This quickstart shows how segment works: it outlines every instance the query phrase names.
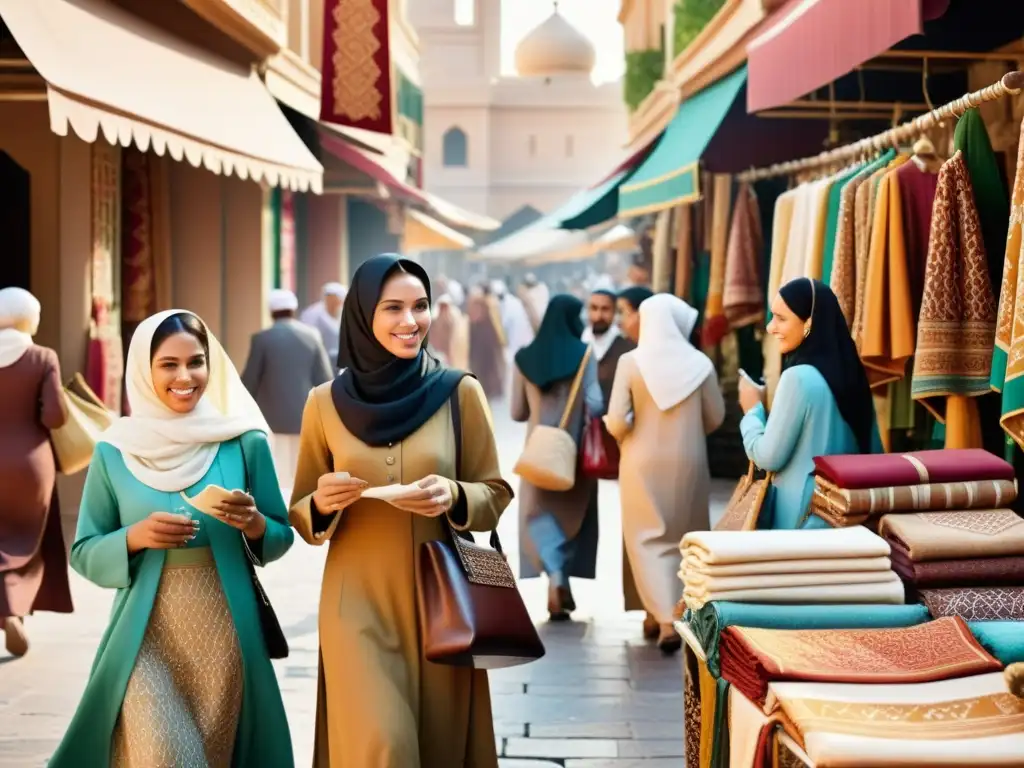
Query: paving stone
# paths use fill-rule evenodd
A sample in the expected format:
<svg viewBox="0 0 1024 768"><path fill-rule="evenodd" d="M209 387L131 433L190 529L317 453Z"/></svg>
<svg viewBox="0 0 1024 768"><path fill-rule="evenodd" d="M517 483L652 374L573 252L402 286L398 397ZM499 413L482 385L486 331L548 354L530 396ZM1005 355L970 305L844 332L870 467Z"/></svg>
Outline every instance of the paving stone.
<svg viewBox="0 0 1024 768"><path fill-rule="evenodd" d="M595 679L569 683L564 681L526 684L525 691L528 695L545 696L580 696L609 695L629 695L633 690L628 680L608 680Z"/></svg>
<svg viewBox="0 0 1024 768"><path fill-rule="evenodd" d="M630 722L630 728L635 739L681 739L683 735L683 725L682 721L676 722L669 721L665 722L639 721L641 722Z"/></svg>
<svg viewBox="0 0 1024 768"><path fill-rule="evenodd" d="M682 738L678 739L642 739L619 742L619 757L642 758L667 757L684 758L684 744Z"/></svg>
<svg viewBox="0 0 1024 768"><path fill-rule="evenodd" d="M634 737L634 733L629 723L612 723L568 722L564 723L529 723L528 734L530 738L560 738L573 739L582 738L629 739Z"/></svg>
<svg viewBox="0 0 1024 768"><path fill-rule="evenodd" d="M683 768L684 764L679 758L674 757L670 758L639 759L625 758L595 759L570 759L564 763L565 768Z"/></svg>
<svg viewBox="0 0 1024 768"><path fill-rule="evenodd" d="M507 739L504 755L510 757L540 757L553 759L570 758L616 757L618 753L618 741L611 739L547 739L531 738L517 739Z"/></svg>

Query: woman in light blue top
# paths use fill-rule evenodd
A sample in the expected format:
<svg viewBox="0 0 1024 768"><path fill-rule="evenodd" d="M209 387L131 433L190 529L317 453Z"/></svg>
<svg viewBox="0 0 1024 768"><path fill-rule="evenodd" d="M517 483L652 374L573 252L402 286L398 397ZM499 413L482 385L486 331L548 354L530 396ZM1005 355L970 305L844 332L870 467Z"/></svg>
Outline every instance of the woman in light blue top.
<svg viewBox="0 0 1024 768"><path fill-rule="evenodd" d="M766 330L777 338L783 357L783 368L769 417L763 402L763 390L741 376L739 396L744 415L740 427L747 457L762 469L774 472L773 489L758 521L758 528L788 529L828 527L823 520L808 513L814 486L814 456L872 452L880 450L872 397L866 374L834 293L824 284L809 278L799 278L784 285L772 303L772 318Z"/></svg>
<svg viewBox="0 0 1024 768"><path fill-rule="evenodd" d="M123 768L268 766L293 768L293 756L287 719L261 627L257 597L247 557L263 565L281 557L294 540L267 440L268 426L223 349L199 318L188 312L170 310L147 319L134 332L126 362L127 392L132 412L103 433L87 474L71 558L71 567L98 586L117 590L110 622L100 644L82 700L59 749L48 764L53 768L87 766ZM212 484L235 493L209 505L196 497ZM192 509L183 495L199 506Z"/></svg>

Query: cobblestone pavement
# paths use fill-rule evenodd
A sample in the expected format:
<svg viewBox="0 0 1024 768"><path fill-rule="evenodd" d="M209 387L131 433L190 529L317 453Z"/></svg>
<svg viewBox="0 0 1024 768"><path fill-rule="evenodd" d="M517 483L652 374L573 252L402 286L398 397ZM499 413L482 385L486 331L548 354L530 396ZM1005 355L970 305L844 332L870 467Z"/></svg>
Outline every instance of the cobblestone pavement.
<svg viewBox="0 0 1024 768"><path fill-rule="evenodd" d="M683 764L682 719L682 676L679 657L666 658L641 638L641 614L622 611L619 505L617 484L601 482L601 538L598 579L573 583L579 609L571 623L550 624L545 621L546 586L541 578L522 582L522 591L547 645L548 655L537 663L491 673L492 699L502 768L680 768ZM113 595L71 574L76 613L66 616L41 613L25 622L33 645L28 657L14 661L0 647L0 767L9 768L41 767L58 743L80 697L96 647L105 626ZM298 542L282 561L267 569L261 576L292 646L289 658L275 663L284 697L299 767L311 764L317 659L317 601L325 551ZM509 421L506 407L499 403L494 408L503 468L511 481L511 467L522 444L524 428ZM499 530L513 563L518 559L516 508L507 510ZM715 483L715 499L719 505L726 499L731 483Z"/></svg>

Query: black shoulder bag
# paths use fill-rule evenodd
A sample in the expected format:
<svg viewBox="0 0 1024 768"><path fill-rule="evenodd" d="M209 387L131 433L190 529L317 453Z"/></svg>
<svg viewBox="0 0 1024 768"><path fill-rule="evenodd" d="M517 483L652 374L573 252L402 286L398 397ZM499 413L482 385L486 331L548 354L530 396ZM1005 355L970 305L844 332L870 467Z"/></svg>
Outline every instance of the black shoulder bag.
<svg viewBox="0 0 1024 768"><path fill-rule="evenodd" d="M246 557L246 563L257 600L257 608L262 632L269 658L274 659L288 658L289 650L287 641L275 612L264 589L259 580L255 568L260 563L250 547L248 540L244 533L240 533ZM244 448L239 438L238 443L242 458L242 462L245 479L246 493L252 496L250 477Z"/></svg>

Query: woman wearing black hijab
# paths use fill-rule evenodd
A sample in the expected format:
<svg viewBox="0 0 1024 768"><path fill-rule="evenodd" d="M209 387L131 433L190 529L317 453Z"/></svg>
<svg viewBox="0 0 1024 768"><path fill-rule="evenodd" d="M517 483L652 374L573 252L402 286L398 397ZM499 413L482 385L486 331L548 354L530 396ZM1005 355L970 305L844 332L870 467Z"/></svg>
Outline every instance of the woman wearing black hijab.
<svg viewBox="0 0 1024 768"><path fill-rule="evenodd" d="M547 573L549 580L548 609L552 620L566 620L575 606L570 588L569 577L595 578L598 536L597 506L589 503L597 481L578 472L573 488L564 492L541 490L522 479L519 492L520 576L525 579ZM517 421L528 421L528 433L539 424L557 426L568 404L572 383L588 349L581 338L584 328L582 302L574 296L559 293L550 300L534 341L516 354L511 397L511 417ZM578 396L573 402L566 428L580 446L585 422L584 410L594 419L604 414L605 406L598 378L597 360L591 354L587 360Z"/></svg>
<svg viewBox="0 0 1024 768"><path fill-rule="evenodd" d="M486 672L433 664L422 659L416 605L415 565L421 543L444 536L443 514L456 530L492 531L513 494L501 476L490 414L480 384L471 376L444 367L424 350L431 319L430 281L420 265L393 255L380 255L365 261L355 273L342 315L337 379L312 390L305 407L290 518L297 531L311 545L331 544L322 585L319 622L321 652L314 763L319 766L393 766L495 768L497 761ZM402 484L405 492L389 502L361 496L366 488ZM449 399L456 391L460 408L462 436L454 435ZM455 467L456 439L462 440L461 467Z"/></svg>
<svg viewBox="0 0 1024 768"><path fill-rule="evenodd" d="M747 456L758 466L774 473L771 509L764 510L758 527L781 529L828 527L822 519L808 513L814 485L814 456L873 452L880 449L873 401L867 377L834 293L823 282L801 277L784 285L771 304L773 316L766 329L775 337L783 354L783 369L769 416L763 404L763 390L741 377L739 397L744 414L740 427Z"/></svg>

